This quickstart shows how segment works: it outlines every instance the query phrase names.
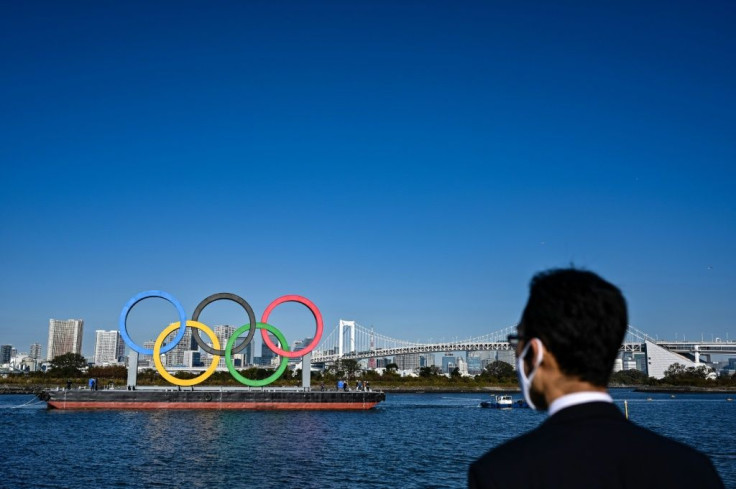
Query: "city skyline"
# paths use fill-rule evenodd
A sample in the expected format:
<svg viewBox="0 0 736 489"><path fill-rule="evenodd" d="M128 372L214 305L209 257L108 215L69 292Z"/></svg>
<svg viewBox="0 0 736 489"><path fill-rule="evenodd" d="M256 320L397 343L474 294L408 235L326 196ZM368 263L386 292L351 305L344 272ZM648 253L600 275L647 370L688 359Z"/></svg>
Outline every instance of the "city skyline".
<svg viewBox="0 0 736 489"><path fill-rule="evenodd" d="M129 351L120 334L119 330L95 330L95 344L91 354L85 353L83 341L81 345L82 354L88 361L95 364L116 362L107 358L113 351L117 353L116 359L125 356ZM186 351L200 351L204 354L195 343L191 333L191 329L188 328L182 341L167 356L166 365L175 366L181 366ZM253 364L252 352L260 345L261 357L265 354L270 358L275 356L260 340L257 334L246 349L246 364ZM222 347L237 327L225 324L212 326L212 328ZM728 342L734 341L727 332L724 338L713 336L706 338L702 334L700 338L669 338L669 340L682 341L698 341L715 343L723 341ZM26 354L32 358L38 358L42 347L39 343L31 344L28 352L11 344L0 343L4 346L12 347L15 352ZM77 319L62 321L49 319L49 338L51 338L53 329L52 325L57 324L68 326L73 322L80 322L79 328L83 330L84 319ZM291 349L298 349L304 344L312 341L311 337L292 341ZM143 342L143 348L152 348L155 342L152 338ZM101 345L106 359L100 362L98 360L98 351ZM715 361L723 360L728 354L714 354ZM165 344L174 339L176 332L168 334ZM323 338L333 331L327 329ZM439 350L432 355L442 355L441 351ZM452 350L448 353L459 352L464 350ZM451 340L434 338L434 340L440 341ZM143 361L149 357L144 355L141 359ZM78 336L75 336L73 341L77 342ZM656 338L660 340L668 340L668 338ZM272 336L272 341L277 342L276 338ZM421 342L428 342L427 339L419 340ZM376 358L369 358L369 363ZM404 354L403 356L410 356L414 354ZM210 341L206 339L207 343L211 345ZM463 338L454 337L455 340ZM241 341L245 336L241 335ZM238 359L243 355L237 355ZM75 343L74 349L78 348ZM225 359L221 359L222 364Z"/></svg>
<svg viewBox="0 0 736 489"><path fill-rule="evenodd" d="M3 100L0 115L3 179L0 302L0 342L23 349L44 341L48 318L84 318L84 356L93 355L94 330L116 330L119 312L128 299L143 290L165 290L177 297L188 314L209 294L229 291L247 299L258 318L273 299L289 293L309 297L322 311L327 332L343 318L410 340L477 336L516 324L524 307L530 278L536 271L573 264L594 271L621 288L629 304L629 324L660 338L736 337L736 259L731 245L736 239L736 107L732 3L602 4L389 3L303 4L297 2L204 4L182 1L175 9L163 4L72 5L44 2L7 4L0 25ZM142 345L178 317L171 305L151 300L135 306L128 323L132 338ZM304 307L287 304L276 308L271 321L290 341L314 335L314 320ZM238 307L216 303L204 310L203 323L242 326L248 318Z"/></svg>

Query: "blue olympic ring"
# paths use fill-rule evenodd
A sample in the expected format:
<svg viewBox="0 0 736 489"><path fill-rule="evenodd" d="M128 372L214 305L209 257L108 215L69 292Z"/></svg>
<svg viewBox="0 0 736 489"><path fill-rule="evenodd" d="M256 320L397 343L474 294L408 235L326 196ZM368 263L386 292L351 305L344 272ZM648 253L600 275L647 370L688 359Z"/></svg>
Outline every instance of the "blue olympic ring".
<svg viewBox="0 0 736 489"><path fill-rule="evenodd" d="M176 337L167 345L161 348L160 353L166 353L175 347L184 336L186 328L186 314L182 305L172 296L166 292L158 290L148 290L140 293L134 296L126 303L121 312L119 320L119 329L122 337L126 344L133 350L144 355L154 355L153 349L146 349L136 344L130 337L127 331L127 317L132 307L142 300L151 297L156 297L164 299L174 305L178 311L180 326Z"/></svg>

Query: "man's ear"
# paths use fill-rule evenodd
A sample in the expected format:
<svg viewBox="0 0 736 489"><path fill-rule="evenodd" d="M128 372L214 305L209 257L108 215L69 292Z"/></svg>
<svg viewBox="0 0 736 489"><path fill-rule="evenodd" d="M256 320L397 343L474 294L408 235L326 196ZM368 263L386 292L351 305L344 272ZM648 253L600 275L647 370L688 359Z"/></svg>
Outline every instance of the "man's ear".
<svg viewBox="0 0 736 489"><path fill-rule="evenodd" d="M541 341L537 341L530 349L535 351L534 355L538 354L537 352L541 350L542 354L542 359L540 363L540 369L544 369L548 371L553 370L559 370L559 365L555 356L547 349ZM531 358L533 362L533 360L536 356Z"/></svg>
<svg viewBox="0 0 736 489"><path fill-rule="evenodd" d="M525 357L523 360L528 369L533 369L537 359L541 353L542 359L540 365L544 364L544 358L548 353L541 341L537 337L530 340L530 345Z"/></svg>

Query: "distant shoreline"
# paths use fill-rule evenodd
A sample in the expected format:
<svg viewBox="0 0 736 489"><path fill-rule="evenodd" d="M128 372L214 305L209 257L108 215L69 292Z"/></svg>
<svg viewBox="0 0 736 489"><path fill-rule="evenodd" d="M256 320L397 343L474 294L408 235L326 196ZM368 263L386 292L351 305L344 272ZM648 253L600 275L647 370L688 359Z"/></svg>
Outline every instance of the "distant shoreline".
<svg viewBox="0 0 736 489"><path fill-rule="evenodd" d="M516 386L512 387L504 386L490 387L471 387L441 386L386 386L376 385L374 390L381 390L388 393L511 393L519 393L520 389Z"/></svg>
<svg viewBox="0 0 736 489"><path fill-rule="evenodd" d="M634 390L638 392L667 393L713 393L732 394L736 394L736 387L729 387L725 386L715 387L685 386L636 386Z"/></svg>
<svg viewBox="0 0 736 489"><path fill-rule="evenodd" d="M0 395L5 394L36 394L40 392L45 389L56 389L57 385L55 384L29 384L31 385L0 384Z"/></svg>
<svg viewBox="0 0 736 489"><path fill-rule="evenodd" d="M0 395L5 394L35 394L45 389L52 389L56 388L56 385L44 385L40 384L24 385L4 384L0 384Z"/></svg>
<svg viewBox="0 0 736 489"><path fill-rule="evenodd" d="M484 393L488 394L497 393L520 393L519 387L465 387L467 388L452 386L388 386L374 385L373 390L378 390L389 393ZM44 385L40 384L26 385L0 384L0 395L5 394L36 394L45 389L64 388L58 385ZM319 386L312 384L312 390L318 390ZM77 384L73 388L77 389Z"/></svg>
<svg viewBox="0 0 736 489"><path fill-rule="evenodd" d="M474 393L483 394L506 393L520 393L519 386L496 386L474 387L421 385L407 386L383 386L379 384L373 384L373 390L378 390L388 393L405 394L418 393ZM659 386L637 385L611 385L608 389L632 389L636 392L663 393L701 393L724 394L736 394L736 387L721 386L717 387L683 386ZM28 385L0 384L0 395L7 394L36 394L45 389L64 388L57 384L34 384ZM320 388L313 384L312 390ZM73 388L77 388L79 384L75 384Z"/></svg>

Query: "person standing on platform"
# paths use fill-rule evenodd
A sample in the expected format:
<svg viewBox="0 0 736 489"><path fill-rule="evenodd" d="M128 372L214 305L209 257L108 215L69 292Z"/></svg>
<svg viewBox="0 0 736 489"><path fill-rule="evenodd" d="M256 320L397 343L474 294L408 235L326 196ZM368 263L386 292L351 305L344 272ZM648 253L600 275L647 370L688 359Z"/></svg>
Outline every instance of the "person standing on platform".
<svg viewBox="0 0 736 489"><path fill-rule="evenodd" d="M469 466L468 487L482 489L529 488L604 488L631 489L660 487L671 489L723 489L723 484L708 457L686 445L669 439L629 422L614 404L606 388L619 349L628 327L626 302L619 289L591 272L573 269L559 269L539 273L531 280L530 293L516 335L509 335L509 342L516 347L518 376L523 394L531 408L548 411L549 416L539 427L488 452Z"/></svg>

